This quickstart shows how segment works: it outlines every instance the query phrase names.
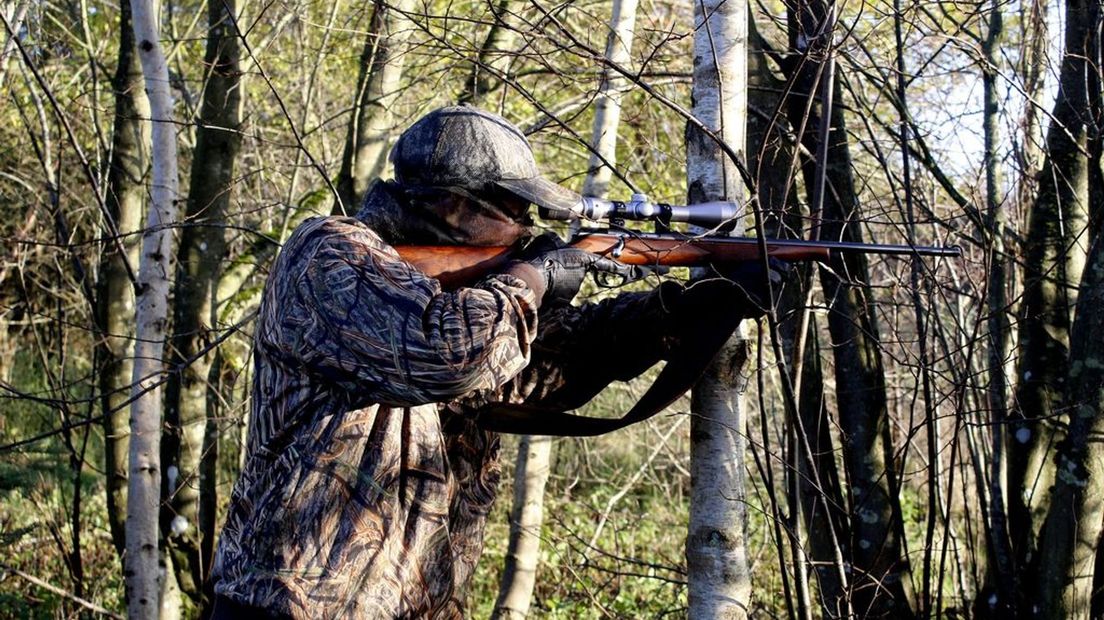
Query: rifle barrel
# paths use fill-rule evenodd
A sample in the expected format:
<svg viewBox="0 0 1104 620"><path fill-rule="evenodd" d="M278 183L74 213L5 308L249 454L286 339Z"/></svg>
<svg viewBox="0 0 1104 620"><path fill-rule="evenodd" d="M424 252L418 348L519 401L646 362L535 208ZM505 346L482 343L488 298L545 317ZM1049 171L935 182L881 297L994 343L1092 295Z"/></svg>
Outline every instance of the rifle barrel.
<svg viewBox="0 0 1104 620"><path fill-rule="evenodd" d="M938 257L962 257L962 248L956 245L944 247L930 246L918 246L866 243L839 241L812 241L781 239L771 239L767 242L773 246L789 246L802 247L813 246L825 248L833 251L875 254L931 256ZM753 238L746 238L750 240L756 240Z"/></svg>
<svg viewBox="0 0 1104 620"><path fill-rule="evenodd" d="M811 241L796 239L783 239L767 238L765 243L773 248L788 247L800 250L813 248L835 252L876 254L906 256L922 256L955 258L962 256L962 248L956 245L947 247L865 243L841 241ZM669 243L676 242L680 245L707 245L713 243L730 243L742 245L759 245L759 238L752 237L705 236L698 237L675 233L657 233L617 231L606 229L584 229L576 233L576 239L581 239L592 235L618 237L628 240L637 240L646 245L651 240Z"/></svg>

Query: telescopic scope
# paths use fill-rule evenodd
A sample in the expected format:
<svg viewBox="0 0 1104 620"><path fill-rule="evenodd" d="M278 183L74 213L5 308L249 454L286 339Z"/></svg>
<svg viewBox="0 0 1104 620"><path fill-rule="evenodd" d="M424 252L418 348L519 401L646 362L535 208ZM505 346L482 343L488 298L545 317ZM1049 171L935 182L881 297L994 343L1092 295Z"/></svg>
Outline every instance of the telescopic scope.
<svg viewBox="0 0 1104 620"><path fill-rule="evenodd" d="M629 201L613 201L590 197L584 197L570 209L541 209L541 216L547 219L560 220L568 220L577 218L593 221L607 220L613 222L629 220L638 221L658 221L665 225L682 222L706 228L716 228L736 218L741 212L739 205L731 202L710 202L692 205L672 205L664 203L652 203L645 194L633 194Z"/></svg>

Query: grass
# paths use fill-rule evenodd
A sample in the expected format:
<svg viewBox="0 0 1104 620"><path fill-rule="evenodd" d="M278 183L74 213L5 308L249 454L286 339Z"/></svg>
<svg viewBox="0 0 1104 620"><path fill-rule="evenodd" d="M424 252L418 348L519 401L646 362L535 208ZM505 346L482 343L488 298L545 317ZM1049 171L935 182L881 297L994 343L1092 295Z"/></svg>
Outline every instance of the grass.
<svg viewBox="0 0 1104 620"><path fill-rule="evenodd" d="M686 417L686 399L652 420L607 436L587 439L559 439L555 443L551 478L547 487L540 562L530 618L664 618L685 616L687 604L684 547L688 514L690 426ZM5 549L3 561L69 592L74 589L71 569L65 561L69 553L72 474L62 442L57 437L0 461L0 541ZM122 572L108 530L100 457L100 427L92 426L94 436L82 477L82 553L85 587L84 598L114 611L124 610ZM508 540L508 519L517 437L503 438L503 484L486 530L484 554L475 574L468 597L472 618L488 618L494 605ZM757 615L774 616L784 611L778 567L760 489L749 489L749 554L755 586L753 605ZM0 618L76 617L80 608L63 597L32 585L9 571L0 571ZM17 402L18 417L11 408L2 412L8 423L0 432L4 442L49 426L52 413L41 405ZM632 384L607 390L586 413L605 416L626 411L648 386L648 375ZM220 484L223 499L230 489ZM754 485L758 476L748 475Z"/></svg>

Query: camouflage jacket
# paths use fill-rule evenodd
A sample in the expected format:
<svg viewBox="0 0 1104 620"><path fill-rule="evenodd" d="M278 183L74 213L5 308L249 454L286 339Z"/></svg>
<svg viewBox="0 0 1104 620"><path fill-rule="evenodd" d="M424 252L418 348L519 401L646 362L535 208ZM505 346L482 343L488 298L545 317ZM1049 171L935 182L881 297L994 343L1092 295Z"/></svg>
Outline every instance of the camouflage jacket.
<svg viewBox="0 0 1104 620"><path fill-rule="evenodd" d="M601 304L541 310L541 337L537 341L537 299L521 279L504 274L491 276L472 287L449 292L405 262L366 225L353 218L328 217L308 220L287 241L266 284L255 336L253 398L245 466L234 488L212 571L215 593L282 618L454 618L463 616L463 594L482 549L483 530L499 481L497 436L477 429L468 414L490 399L537 403L550 394L564 407L584 402L612 380L631 378L660 359L666 346L663 337L649 338L664 314L659 294L627 294ZM613 364L600 352L620 349L625 353Z"/></svg>

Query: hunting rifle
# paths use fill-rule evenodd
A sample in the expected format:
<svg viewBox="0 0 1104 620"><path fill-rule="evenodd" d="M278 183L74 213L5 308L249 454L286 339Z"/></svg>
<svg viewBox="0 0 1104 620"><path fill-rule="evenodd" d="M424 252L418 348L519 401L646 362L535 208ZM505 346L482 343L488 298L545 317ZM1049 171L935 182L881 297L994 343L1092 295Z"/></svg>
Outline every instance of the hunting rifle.
<svg viewBox="0 0 1104 620"><path fill-rule="evenodd" d="M672 224L684 223L718 231L741 215L738 205L724 201L686 206L651 203L645 195L635 194L629 202L609 201L586 197L568 210L542 210L543 217L561 220L576 219L609 222L609 230L581 229L569 242L571 246L614 259L625 264L647 266L687 266L761 259L764 247L768 256L791 262L802 261L828 262L834 253L871 253L913 256L960 257L962 248L857 243L836 241L810 241L683 234L669 231ZM481 408L475 421L486 430L521 434L587 436L608 432L651 417L682 395L698 378L740 320L739 314L719 303L702 309L697 325L668 360L664 369L632 409L619 418L595 418L563 412L563 408L512 403L492 403ZM427 274L438 279L446 289L471 283L509 262L513 247L435 246L397 246L400 256ZM625 220L649 220L667 232L645 233L624 228ZM701 282L701 286L721 285L719 280ZM718 286L717 294L723 295L726 287Z"/></svg>
<svg viewBox="0 0 1104 620"><path fill-rule="evenodd" d="M628 202L604 200L586 196L569 210L541 209L541 215L547 219L564 220L608 221L611 227L607 229L581 228L568 243L573 247L614 259L624 264L644 266L691 266L752 260L760 257L764 246L768 256L790 262L828 262L834 253L860 253L914 256L961 257L961 248L862 243L839 241L812 241L707 235L698 236L669 231L672 224L685 223L716 231L740 216L740 206L729 202L714 202L685 206L651 202L644 194L634 194ZM509 246L398 246L397 250L401 257L424 273L439 280L444 288L455 288L475 281L499 268L509 261L514 248ZM657 228L668 232L642 232L624 228L625 220L654 222Z"/></svg>

